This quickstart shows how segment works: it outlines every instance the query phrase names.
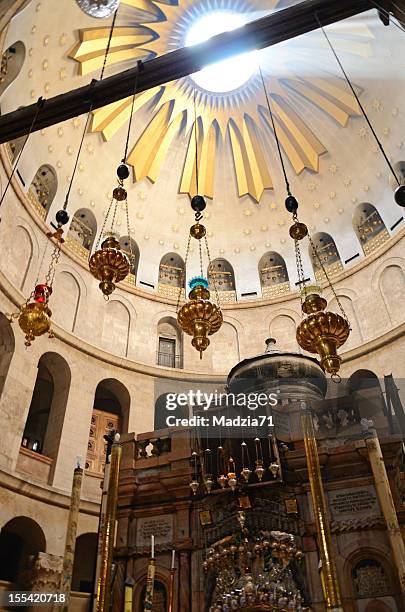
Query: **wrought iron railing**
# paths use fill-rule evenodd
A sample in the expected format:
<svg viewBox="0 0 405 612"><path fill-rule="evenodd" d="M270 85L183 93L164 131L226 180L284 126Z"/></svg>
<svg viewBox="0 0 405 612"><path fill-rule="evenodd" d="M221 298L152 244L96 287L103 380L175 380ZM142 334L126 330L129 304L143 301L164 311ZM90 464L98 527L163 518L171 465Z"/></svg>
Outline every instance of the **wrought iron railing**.
<svg viewBox="0 0 405 612"><path fill-rule="evenodd" d="M157 354L157 365L174 368L182 368L181 362L180 355L176 355L169 353L158 351Z"/></svg>

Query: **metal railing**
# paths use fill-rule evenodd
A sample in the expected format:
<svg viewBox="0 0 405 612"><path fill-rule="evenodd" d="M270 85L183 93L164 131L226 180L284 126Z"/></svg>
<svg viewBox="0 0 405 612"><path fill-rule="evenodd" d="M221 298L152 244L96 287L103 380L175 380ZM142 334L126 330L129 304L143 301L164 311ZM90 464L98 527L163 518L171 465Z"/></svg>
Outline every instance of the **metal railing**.
<svg viewBox="0 0 405 612"><path fill-rule="evenodd" d="M174 368L182 368L181 362L180 355L176 355L169 353L162 352L158 351L157 354L157 365Z"/></svg>

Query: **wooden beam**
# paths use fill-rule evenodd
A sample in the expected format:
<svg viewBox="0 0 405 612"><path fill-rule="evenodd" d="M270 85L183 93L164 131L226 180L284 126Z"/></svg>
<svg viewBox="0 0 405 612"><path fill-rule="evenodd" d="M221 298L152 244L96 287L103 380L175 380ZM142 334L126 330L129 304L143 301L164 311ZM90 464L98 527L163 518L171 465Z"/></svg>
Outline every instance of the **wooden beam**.
<svg viewBox="0 0 405 612"><path fill-rule="evenodd" d="M374 8L375 4L370 0L305 0L299 4L273 13L230 32L220 34L203 43L190 47L182 48L145 62L138 78L138 92L178 79L198 71L206 65L242 52L264 48L309 32L318 29L317 14L322 24L327 25ZM95 109L124 98L132 94L137 67L123 72L44 101L43 107L39 113L34 129L36 131L85 113L90 109L91 100ZM36 104L12 112L0 117L0 143L6 142L28 133L36 111Z"/></svg>

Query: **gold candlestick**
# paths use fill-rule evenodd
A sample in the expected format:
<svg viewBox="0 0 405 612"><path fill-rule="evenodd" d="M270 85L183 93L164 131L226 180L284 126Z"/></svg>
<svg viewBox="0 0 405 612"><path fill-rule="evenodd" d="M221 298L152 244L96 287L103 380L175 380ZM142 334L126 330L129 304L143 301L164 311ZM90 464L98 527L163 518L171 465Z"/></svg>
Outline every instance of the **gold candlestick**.
<svg viewBox="0 0 405 612"><path fill-rule="evenodd" d="M116 434L112 447L107 499L105 518L102 528L100 549L101 565L97 583L97 595L96 608L97 612L108 612L111 592L111 571L115 533L116 516L118 495L119 474L122 452L122 448L119 442L119 434Z"/></svg>
<svg viewBox="0 0 405 612"><path fill-rule="evenodd" d="M332 612L343 612L339 584L334 556L326 500L322 480L317 446L311 413L306 408L302 415L302 422L306 455L307 465L309 476L311 494L321 560L322 564L322 586L328 611Z"/></svg>

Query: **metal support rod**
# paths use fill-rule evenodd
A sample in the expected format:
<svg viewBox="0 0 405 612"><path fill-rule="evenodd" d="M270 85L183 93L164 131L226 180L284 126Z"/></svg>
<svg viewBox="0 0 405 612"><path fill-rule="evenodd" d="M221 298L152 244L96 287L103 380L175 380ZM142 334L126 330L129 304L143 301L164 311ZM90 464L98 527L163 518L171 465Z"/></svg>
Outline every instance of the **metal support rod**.
<svg viewBox="0 0 405 612"><path fill-rule="evenodd" d="M169 595L168 600L169 598L168 608L168 612L173 612L174 596L174 588L175 568L171 568L170 570L169 585Z"/></svg>
<svg viewBox="0 0 405 612"><path fill-rule="evenodd" d="M110 473L109 478L106 510L104 524L102 527L101 552L101 564L100 571L97 583L97 593L96 612L109 612L109 608L111 593L111 573L115 533L117 507L118 493L119 473L122 453L122 448L119 442L119 434L116 434L112 448L111 455Z"/></svg>
<svg viewBox="0 0 405 612"><path fill-rule="evenodd" d="M83 469L79 466L74 469L71 497L66 535L64 556L63 561L63 565L60 583L60 592L64 593L66 598L61 612L68 612L73 572L73 568L76 540L78 521L83 473Z"/></svg>
<svg viewBox="0 0 405 612"><path fill-rule="evenodd" d="M144 62L142 71L139 71L137 89L139 93L196 72L208 64L248 51L268 47L319 28L316 13L324 26L375 8L371 0L305 0L297 5L272 13L232 31L220 34L207 41L194 46L182 48ZM96 82L94 86L88 85L46 100L34 129L39 130L88 112L91 106L96 109L132 95L138 66ZM10 141L27 133L37 106L31 105L0 116L0 143Z"/></svg>
<svg viewBox="0 0 405 612"><path fill-rule="evenodd" d="M401 591L405 601L405 545L401 535L401 531L386 470L379 440L375 428L366 434L368 434L365 439L366 446L373 475L377 494L383 515L386 522L388 536L392 551L393 560L395 564L398 574Z"/></svg>
<svg viewBox="0 0 405 612"><path fill-rule="evenodd" d="M340 590L332 542L328 512L326 499L323 486L317 446L311 412L305 408L301 416L303 431L308 473L310 482L311 496L316 527L321 564L321 578L322 586L326 603L326 609L330 612L343 612Z"/></svg>

